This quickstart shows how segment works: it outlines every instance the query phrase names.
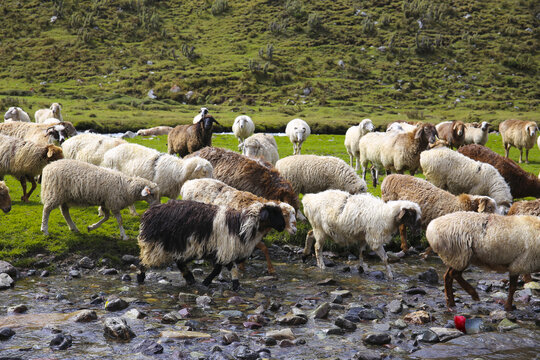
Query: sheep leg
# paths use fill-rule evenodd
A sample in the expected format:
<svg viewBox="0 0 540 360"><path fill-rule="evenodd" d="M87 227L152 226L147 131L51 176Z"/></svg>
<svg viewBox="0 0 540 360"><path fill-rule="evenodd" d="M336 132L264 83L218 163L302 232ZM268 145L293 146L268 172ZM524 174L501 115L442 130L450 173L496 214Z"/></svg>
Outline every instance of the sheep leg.
<svg viewBox="0 0 540 360"><path fill-rule="evenodd" d="M367 273L369 269L368 268L367 264L364 263L363 258L363 251L365 250L366 244L365 244L361 246L360 245L358 260L359 258L358 271L361 273Z"/></svg>
<svg viewBox="0 0 540 360"><path fill-rule="evenodd" d="M350 166L353 167L353 155L349 154L350 162ZM358 170L357 168L356 170Z"/></svg>
<svg viewBox="0 0 540 360"><path fill-rule="evenodd" d="M45 235L49 235L48 228L48 224L50 213L53 209L52 207L45 205L43 210L42 219L41 230L44 234Z"/></svg>
<svg viewBox="0 0 540 360"><path fill-rule="evenodd" d="M524 162L522 161L522 157L523 149L521 148L519 149L520 153L519 163L520 163Z"/></svg>
<svg viewBox="0 0 540 360"><path fill-rule="evenodd" d="M372 178L372 183L374 188L378 187L377 186L378 180L378 169L372 166L370 170Z"/></svg>
<svg viewBox="0 0 540 360"><path fill-rule="evenodd" d="M17 180L21 181L20 182L23 192L23 196L21 197L21 201L26 202L28 202L27 190L26 185L26 178L27 177L23 176Z"/></svg>
<svg viewBox="0 0 540 360"><path fill-rule="evenodd" d="M176 263L178 268L181 272L187 284L187 285L191 285L195 284L196 281L192 273L184 262L177 260ZM210 282L211 284L212 279L210 279L207 284L206 282L208 279L208 278L204 280L203 284L207 287ZM214 270L212 273L215 271L215 267Z"/></svg>
<svg viewBox="0 0 540 360"><path fill-rule="evenodd" d="M103 218L98 221L98 222L88 226L87 229L89 232L94 230L100 227L103 223L109 219L110 215L110 213L108 209L100 207L100 210L101 208L103 214Z"/></svg>
<svg viewBox="0 0 540 360"><path fill-rule="evenodd" d="M399 227L400 236L401 238L401 248L403 252L407 252L408 251L407 240L406 226L403 224L402 223Z"/></svg>
<svg viewBox="0 0 540 360"><path fill-rule="evenodd" d="M134 204L133 204L128 207L131 215L134 216L140 216L139 212L138 214L137 212Z"/></svg>
<svg viewBox="0 0 540 360"><path fill-rule="evenodd" d="M470 294L473 300L478 301L480 300L479 296L475 289L462 277L462 271L458 271L454 268L451 273L452 277L456 280L465 291Z"/></svg>
<svg viewBox="0 0 540 360"><path fill-rule="evenodd" d="M315 246L314 244L316 258L317 260L317 266L322 269L325 269L325 264L324 264L322 251L323 249L323 245L325 238L325 234L315 230L314 229L313 234L315 238Z"/></svg>
<svg viewBox="0 0 540 360"><path fill-rule="evenodd" d="M525 161L528 165L529 163L528 156L529 150L530 149L525 149Z"/></svg>
<svg viewBox="0 0 540 360"><path fill-rule="evenodd" d="M79 232L78 228L76 226L73 222L70 215L69 211L69 207L65 204L61 204L60 207L61 212L69 227L71 231L75 232Z"/></svg>
<svg viewBox="0 0 540 360"><path fill-rule="evenodd" d="M211 273L203 280L202 284L205 286L209 286L212 282L215 277L220 274L220 273L222 269L222 265L216 264L214 264L214 267Z"/></svg>
<svg viewBox="0 0 540 360"><path fill-rule="evenodd" d="M453 269L449 267L446 272L444 276L445 292L445 296L448 309L449 308L455 307L455 302L452 283L453 283L453 277L451 273Z"/></svg>
<svg viewBox="0 0 540 360"><path fill-rule="evenodd" d="M360 159L359 157L355 157L356 161L355 167L355 171L359 172L357 171L359 171L359 167ZM351 166L352 168L352 163Z"/></svg>
<svg viewBox="0 0 540 360"><path fill-rule="evenodd" d="M309 230L306 236L304 252L303 250L302 262L306 262L307 258L311 253L312 246L315 239L313 234L313 230Z"/></svg>
<svg viewBox="0 0 540 360"><path fill-rule="evenodd" d="M137 282L139 283L143 283L145 279L145 277L146 269L144 265L140 264L139 266L139 270L136 276L137 278Z"/></svg>
<svg viewBox="0 0 540 360"><path fill-rule="evenodd" d="M123 227L122 217L121 216L120 211L115 211L117 212L113 212L113 214L115 217L117 221L119 227L121 239L124 240L129 240L129 238L125 233L125 231Z"/></svg>
<svg viewBox="0 0 540 360"><path fill-rule="evenodd" d="M362 164L362 177L365 182L366 179L366 165L368 164Z"/></svg>
<svg viewBox="0 0 540 360"><path fill-rule="evenodd" d="M507 312L513 310L513 306L512 306L514 294L517 288L518 275L510 275L509 280L510 280L509 284L508 297L504 307Z"/></svg>
<svg viewBox="0 0 540 360"><path fill-rule="evenodd" d="M264 253L267 263L268 273L271 274L275 274L275 270L273 267L270 257L269 252L267 247L263 241L261 241L255 246L259 249ZM240 264L244 264L243 262Z"/></svg>
<svg viewBox="0 0 540 360"><path fill-rule="evenodd" d="M24 202L28 202L29 198L37 186L35 179L32 177L28 177L28 179L31 183L31 188L29 192L22 196L24 197L20 199L24 201ZM25 182L26 184L26 181ZM22 186L22 183L21 184Z"/></svg>
<svg viewBox="0 0 540 360"><path fill-rule="evenodd" d="M387 273L389 280L393 280L394 279L393 274L391 270L390 266L388 262L388 258L383 246L381 244L375 251L376 254L378 255L385 265Z"/></svg>
<svg viewBox="0 0 540 360"><path fill-rule="evenodd" d="M510 145L508 144L504 144L505 152L505 157L507 158L509 157L509 153Z"/></svg>

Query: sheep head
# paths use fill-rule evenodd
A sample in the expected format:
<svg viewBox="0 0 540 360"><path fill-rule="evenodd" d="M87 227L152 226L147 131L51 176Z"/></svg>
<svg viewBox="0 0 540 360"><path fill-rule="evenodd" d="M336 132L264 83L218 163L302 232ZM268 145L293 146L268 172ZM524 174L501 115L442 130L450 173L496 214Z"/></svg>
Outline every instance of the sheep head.
<svg viewBox="0 0 540 360"><path fill-rule="evenodd" d="M271 228L275 229L280 232L284 230L286 226L286 223L282 211L280 207L274 204L265 204L261 209L259 214L260 222L260 228L264 229L265 228Z"/></svg>
<svg viewBox="0 0 540 360"><path fill-rule="evenodd" d="M404 225L407 227L409 227L414 234L418 234L421 229L421 213L420 209L417 204L416 207L410 206L412 207L402 206L401 209L396 218L397 223L400 225Z"/></svg>
<svg viewBox="0 0 540 360"><path fill-rule="evenodd" d="M8 188L3 181L1 182L0 183L0 208L4 213L8 213L11 209L11 199L9 194L9 190Z"/></svg>
<svg viewBox="0 0 540 360"><path fill-rule="evenodd" d="M360 122L360 127L368 132L371 132L375 130L375 129L374 125L370 119L365 119Z"/></svg>
<svg viewBox="0 0 540 360"><path fill-rule="evenodd" d="M145 201L151 206L160 202L159 189L156 184L151 184L153 185L144 185L140 193L140 195L144 201Z"/></svg>
<svg viewBox="0 0 540 360"><path fill-rule="evenodd" d="M46 146L44 154L44 158L46 158L48 163L64 158L62 148L52 144L50 144Z"/></svg>
<svg viewBox="0 0 540 360"><path fill-rule="evenodd" d="M464 135L464 130L465 126L463 122L459 121L455 121L452 126L452 130L457 137L463 137Z"/></svg>
<svg viewBox="0 0 540 360"><path fill-rule="evenodd" d="M497 210L497 205L495 201L491 198L486 196L471 196L472 199L475 205L476 211L480 213L495 213Z"/></svg>
<svg viewBox="0 0 540 360"><path fill-rule="evenodd" d="M534 137L538 128L536 124L537 123L532 122L528 122L526 128L527 133L530 137Z"/></svg>
<svg viewBox="0 0 540 360"><path fill-rule="evenodd" d="M199 122L202 122L204 130L211 130L213 122L219 125L220 125L218 121L210 115L205 115L204 118L203 116Z"/></svg>
<svg viewBox="0 0 540 360"><path fill-rule="evenodd" d="M437 131L434 125L427 123L422 123L418 125L417 129L415 129L414 134L414 138L417 139L422 139L428 143L429 144L434 144L437 139Z"/></svg>
<svg viewBox="0 0 540 360"><path fill-rule="evenodd" d="M483 132L488 131L488 130L491 125L490 123L484 121L483 123L482 121L481 128Z"/></svg>
<svg viewBox="0 0 540 360"><path fill-rule="evenodd" d="M16 119L17 117L17 108L15 107L10 107L6 113L5 113L4 117L4 121L11 119Z"/></svg>
<svg viewBox="0 0 540 360"><path fill-rule="evenodd" d="M51 103L50 109L53 113L55 118L60 119L60 117L61 105L58 103L53 103L52 105Z"/></svg>

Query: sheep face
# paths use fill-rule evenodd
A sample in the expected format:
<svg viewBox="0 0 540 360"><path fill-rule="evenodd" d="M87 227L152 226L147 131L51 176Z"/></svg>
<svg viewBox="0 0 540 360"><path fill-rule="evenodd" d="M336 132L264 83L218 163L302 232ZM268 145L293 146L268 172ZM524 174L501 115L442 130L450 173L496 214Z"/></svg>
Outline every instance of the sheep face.
<svg viewBox="0 0 540 360"><path fill-rule="evenodd" d="M8 187L6 186L4 182L0 182L0 208L4 213L8 213L11 209L11 200Z"/></svg>
<svg viewBox="0 0 540 360"><path fill-rule="evenodd" d="M203 123L203 128L207 131L209 131L212 127L212 125L214 122L219 125L219 124L213 117L209 115L204 115L206 116L202 119L201 120Z"/></svg>
<svg viewBox="0 0 540 360"><path fill-rule="evenodd" d="M146 201L150 206L159 203L159 199L160 200L157 187L154 187L146 186L142 189L141 194L142 200Z"/></svg>
<svg viewBox="0 0 540 360"><path fill-rule="evenodd" d="M368 119L364 119L360 124L363 129L369 132L371 132L375 130L374 124Z"/></svg>
<svg viewBox="0 0 540 360"><path fill-rule="evenodd" d="M481 130L485 132L486 131L489 129L490 124L487 122L482 122L481 129Z"/></svg>
<svg viewBox="0 0 540 360"><path fill-rule="evenodd" d="M59 143L60 144L62 144L66 139L68 134L65 126L60 124L57 124L46 129L45 134L45 136L47 136L53 139Z"/></svg>
<svg viewBox="0 0 540 360"><path fill-rule="evenodd" d="M419 139L422 138L425 140L430 144L432 144L436 142L437 138L437 132L436 127L430 124L420 124L416 131L415 138L415 139Z"/></svg>
<svg viewBox="0 0 540 360"><path fill-rule="evenodd" d="M452 128L453 132L459 137L462 137L464 134L464 124L460 122L455 122Z"/></svg>
<svg viewBox="0 0 540 360"><path fill-rule="evenodd" d="M44 157L46 158L48 163L64 158L62 148L55 145L49 144L46 148Z"/></svg>
<svg viewBox="0 0 540 360"><path fill-rule="evenodd" d="M55 118L60 119L61 105L58 103L53 103L52 105L51 103L50 110L52 111Z"/></svg>
<svg viewBox="0 0 540 360"><path fill-rule="evenodd" d="M396 220L399 225L404 225L410 228L413 234L419 234L421 229L421 215L416 209L412 208L403 207L396 217Z"/></svg>
<svg viewBox="0 0 540 360"><path fill-rule="evenodd" d="M10 107L6 113L5 113L4 117L4 121L11 119L16 118L17 114L17 108L15 107Z"/></svg>
<svg viewBox="0 0 540 360"><path fill-rule="evenodd" d="M277 206L264 205L262 208L259 215L260 219L260 228L271 228L275 229L280 232L284 230L286 226L285 220L282 212L280 208Z"/></svg>
<svg viewBox="0 0 540 360"><path fill-rule="evenodd" d="M286 228L287 232L292 235L295 235L297 231L297 226L295 212L294 208L288 204L284 203L281 203L280 206L281 207L284 219L288 220L288 222Z"/></svg>
<svg viewBox="0 0 540 360"><path fill-rule="evenodd" d="M297 141L301 142L302 141L304 140L304 135L306 131L306 129L302 127L299 127L295 126L294 129L294 133L296 136Z"/></svg>
<svg viewBox="0 0 540 360"><path fill-rule="evenodd" d="M534 137L538 128L535 123L529 123L526 128L527 132L530 137Z"/></svg>

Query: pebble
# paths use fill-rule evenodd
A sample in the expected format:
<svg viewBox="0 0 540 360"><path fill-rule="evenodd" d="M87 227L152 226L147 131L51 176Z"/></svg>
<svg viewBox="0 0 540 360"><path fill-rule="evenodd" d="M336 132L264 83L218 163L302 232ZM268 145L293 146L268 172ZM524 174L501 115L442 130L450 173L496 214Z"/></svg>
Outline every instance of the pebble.
<svg viewBox="0 0 540 360"><path fill-rule="evenodd" d="M290 328L284 328L284 329L268 331L265 335L267 338L271 338L277 340L281 340L286 339L293 340L296 338L294 334Z"/></svg>
<svg viewBox="0 0 540 360"><path fill-rule="evenodd" d="M408 326L404 320L400 319L398 319L393 323L393 327L397 328L398 329L404 329Z"/></svg>
<svg viewBox="0 0 540 360"><path fill-rule="evenodd" d="M392 300L387 306L389 311L394 314L400 314L403 309L403 305L401 300L399 300L395 299L397 300Z"/></svg>
<svg viewBox="0 0 540 360"><path fill-rule="evenodd" d="M185 293L181 292L178 295L178 301L180 302L191 303L195 303L198 296L199 295L189 293Z"/></svg>
<svg viewBox="0 0 540 360"><path fill-rule="evenodd" d="M110 338L124 340L129 340L136 336L127 323L125 319L118 317L112 317L104 319L104 332L105 336Z"/></svg>
<svg viewBox="0 0 540 360"><path fill-rule="evenodd" d="M291 347L295 345L295 343L289 340L285 339L286 340L282 340L279 342L279 346L282 347ZM327 265L326 265L327 267L329 266Z"/></svg>
<svg viewBox="0 0 540 360"><path fill-rule="evenodd" d="M424 289L416 287L414 287L412 288L406 289L404 292L409 295L425 295L426 293L426 291Z"/></svg>
<svg viewBox="0 0 540 360"><path fill-rule="evenodd" d="M147 314L138 310L139 309L132 309L123 314L123 317L131 319L142 319L148 316L147 315Z"/></svg>
<svg viewBox="0 0 540 360"><path fill-rule="evenodd" d="M377 280L384 280L386 276L385 275L382 271L373 271L368 273L368 276ZM359 271L360 273L360 269L359 267ZM362 271L363 273L363 268Z"/></svg>
<svg viewBox="0 0 540 360"><path fill-rule="evenodd" d="M106 268L100 271L100 273L104 275L117 275L119 271L113 268Z"/></svg>
<svg viewBox="0 0 540 360"><path fill-rule="evenodd" d="M334 290L336 291L332 291L330 294L334 296L338 296L338 295L342 297L343 298L351 297L352 295L350 291L348 290Z"/></svg>
<svg viewBox="0 0 540 360"><path fill-rule="evenodd" d="M418 275L419 280L425 282L429 284L435 285L438 284L439 280L438 274L436 270L433 268L429 268L428 270Z"/></svg>
<svg viewBox="0 0 540 360"><path fill-rule="evenodd" d="M204 295L202 296L198 296L196 299L196 304L201 307L204 308L206 308L213 304L213 300L210 296Z"/></svg>
<svg viewBox="0 0 540 360"><path fill-rule="evenodd" d="M95 267L95 262L91 259L88 257L84 257L78 261L78 265L83 268L87 269L91 269Z"/></svg>
<svg viewBox="0 0 540 360"><path fill-rule="evenodd" d="M262 325L256 322L252 322L248 321L247 322L243 322L243 326L248 329L258 329L262 327Z"/></svg>
<svg viewBox="0 0 540 360"><path fill-rule="evenodd" d="M296 315L292 313L287 313L286 315L276 318L276 322L281 325L302 325L306 323L308 319L304 314L304 316L300 315Z"/></svg>
<svg viewBox="0 0 540 360"><path fill-rule="evenodd" d="M182 318L182 319L191 317L191 312L190 308L186 307L180 309L177 314Z"/></svg>
<svg viewBox="0 0 540 360"><path fill-rule="evenodd" d="M507 294L505 292L499 291L491 295L492 298L502 300L506 300L507 298Z"/></svg>
<svg viewBox="0 0 540 360"><path fill-rule="evenodd" d="M1 273L5 273L7 274L12 278L16 278L17 276L17 269L7 261L0 260L0 275Z"/></svg>
<svg viewBox="0 0 540 360"><path fill-rule="evenodd" d="M160 336L165 338L182 339L188 339L205 338L209 338L212 336L209 334L200 332L192 331L164 331L160 333Z"/></svg>
<svg viewBox="0 0 540 360"><path fill-rule="evenodd" d="M358 313L358 317L362 320L371 320L380 319L384 318L385 314L384 313L381 309L377 308L367 309L369 308L364 308Z"/></svg>
<svg viewBox="0 0 540 360"><path fill-rule="evenodd" d="M388 334L380 332L367 332L367 333L363 335L362 340L364 344L375 345L381 345L388 344L391 342L391 338Z"/></svg>
<svg viewBox="0 0 540 360"><path fill-rule="evenodd" d="M375 351L366 348L358 352L353 356L353 360L379 360L383 357L382 356L381 354Z"/></svg>
<svg viewBox="0 0 540 360"><path fill-rule="evenodd" d="M134 351L142 353L143 355L150 356L163 353L163 349L164 350L162 345L154 341L149 339L145 339L134 347Z"/></svg>
<svg viewBox="0 0 540 360"><path fill-rule="evenodd" d="M342 296L340 295L335 295L335 296L332 300L331 302L334 304L343 304L343 300L344 301Z"/></svg>
<svg viewBox="0 0 540 360"><path fill-rule="evenodd" d="M408 322L408 323L420 325L425 324L433 320L434 319L431 314L425 311L421 310L407 314L404 318L404 321Z"/></svg>
<svg viewBox="0 0 540 360"><path fill-rule="evenodd" d="M50 274L48 270L44 270L40 273L40 277L48 277Z"/></svg>
<svg viewBox="0 0 540 360"><path fill-rule="evenodd" d="M463 334L461 331L454 328L435 327L431 327L430 330L436 334L441 342L445 342L454 338L456 338L462 336Z"/></svg>
<svg viewBox="0 0 540 360"><path fill-rule="evenodd" d="M81 276L80 272L77 270L72 270L70 271L69 272L69 276L71 276L73 278L80 278Z"/></svg>
<svg viewBox="0 0 540 360"><path fill-rule="evenodd" d="M130 275L128 274L124 274L123 276L122 274L121 280L125 282L130 282L132 279Z"/></svg>
<svg viewBox="0 0 540 360"><path fill-rule="evenodd" d="M320 305L311 313L310 317L317 319L322 319L327 317L330 311L330 304L327 302L325 302Z"/></svg>
<svg viewBox="0 0 540 360"><path fill-rule="evenodd" d="M179 321L180 319L180 318L176 312L172 312L164 314L161 320L161 323L166 324L173 324Z"/></svg>
<svg viewBox="0 0 540 360"><path fill-rule="evenodd" d="M416 339L419 341L431 343L436 343L440 341L438 336L434 331L430 330L425 330L427 331L423 331L420 335L418 335Z"/></svg>
<svg viewBox="0 0 540 360"><path fill-rule="evenodd" d="M3 341L8 340L13 336L16 334L14 330L8 327L2 327L4 328L0 328L0 341Z"/></svg>
<svg viewBox="0 0 540 360"><path fill-rule="evenodd" d="M234 297L230 297L227 301L228 304L238 305L239 304L244 304L247 302L244 299L238 296L232 296Z"/></svg>
<svg viewBox="0 0 540 360"><path fill-rule="evenodd" d="M505 318L498 324L497 329L500 331L509 331L514 329L519 328L519 325Z"/></svg>
<svg viewBox="0 0 540 360"><path fill-rule="evenodd" d="M119 311L124 309L128 307L129 305L126 301L120 298L116 298L114 297L108 299L105 304L104 309L108 311Z"/></svg>
<svg viewBox="0 0 540 360"><path fill-rule="evenodd" d="M338 283L332 278L327 278L317 283L317 285L324 286L332 285L336 285Z"/></svg>
<svg viewBox="0 0 540 360"><path fill-rule="evenodd" d="M343 329L339 327L332 327L332 328L325 330L326 335L342 335L345 333L344 329Z"/></svg>
<svg viewBox="0 0 540 360"><path fill-rule="evenodd" d="M356 323L360 322L359 313L365 308L359 307L353 307L348 310L348 311L344 316L344 318L352 322L354 322Z"/></svg>
<svg viewBox="0 0 540 360"><path fill-rule="evenodd" d="M28 307L27 306L23 304L20 304L12 307L8 307L7 312L10 313L16 313L20 314L25 313L28 309Z"/></svg>
<svg viewBox="0 0 540 360"><path fill-rule="evenodd" d="M351 332L355 331L357 326L356 325L355 323L342 317L338 317L335 321L335 325L347 331Z"/></svg>
<svg viewBox="0 0 540 360"><path fill-rule="evenodd" d="M136 266L139 262L139 258L135 256L127 254L122 256L122 262L127 265L135 264Z"/></svg>
<svg viewBox="0 0 540 360"><path fill-rule="evenodd" d="M252 350L248 347L244 345L240 345L234 350L232 354L236 359L243 360L255 360L260 357L259 356L258 352L256 352Z"/></svg>
<svg viewBox="0 0 540 360"><path fill-rule="evenodd" d="M219 312L219 315L229 318L243 318L244 316L243 312L236 310L226 310Z"/></svg>
<svg viewBox="0 0 540 360"><path fill-rule="evenodd" d="M73 319L74 322L90 322L96 320L97 320L98 317L96 312L92 310L81 310Z"/></svg>
<svg viewBox="0 0 540 360"><path fill-rule="evenodd" d="M385 323L381 324L375 324L373 327L374 330L377 331L382 332L391 330L390 329L390 324L388 323Z"/></svg>
<svg viewBox="0 0 540 360"><path fill-rule="evenodd" d="M221 339L221 344L224 345L228 345L234 342L239 342L240 340L237 334L233 332L228 332L223 335Z"/></svg>
<svg viewBox="0 0 540 360"><path fill-rule="evenodd" d="M50 341L49 346L52 350L65 350L70 347L72 346L72 339L71 335L58 334Z"/></svg>

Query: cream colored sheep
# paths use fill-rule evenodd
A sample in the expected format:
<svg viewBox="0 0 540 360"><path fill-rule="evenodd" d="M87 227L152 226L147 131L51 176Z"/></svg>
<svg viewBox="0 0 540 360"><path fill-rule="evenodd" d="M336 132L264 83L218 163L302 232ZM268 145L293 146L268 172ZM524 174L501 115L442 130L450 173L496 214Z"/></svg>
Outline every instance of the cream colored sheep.
<svg viewBox="0 0 540 360"><path fill-rule="evenodd" d="M473 144L485 145L488 139L490 123L484 121L480 124L476 123L465 123L465 128L464 145Z"/></svg>
<svg viewBox="0 0 540 360"><path fill-rule="evenodd" d="M31 122L31 120L28 114L19 107L10 107L4 116L4 122L14 121Z"/></svg>
<svg viewBox="0 0 540 360"><path fill-rule="evenodd" d="M254 134L255 126L252 120L249 116L245 115L241 115L236 117L232 126L232 130L237 139L239 143L238 147L241 152L245 155L244 148L244 140Z"/></svg>
<svg viewBox="0 0 540 360"><path fill-rule="evenodd" d="M169 126L156 126L158 127L154 127L147 129L141 129L137 131L137 135L142 136L150 136L165 135L169 133L173 128Z"/></svg>
<svg viewBox="0 0 540 360"><path fill-rule="evenodd" d="M275 166L279 173L292 184L294 192L298 194L317 193L329 189L337 189L345 191L351 194L363 193L367 191L367 185L345 161L336 157L329 156L307 155L293 155L280 159Z"/></svg>
<svg viewBox="0 0 540 360"><path fill-rule="evenodd" d="M389 280L393 277L383 245L391 241L393 233L397 232L400 225L404 224L416 230L420 227L421 209L417 204L409 201L390 201L386 203L382 200L368 193L353 195L340 190L328 190L315 194L305 194L302 201L306 217L313 228L307 235L304 253L304 258L311 254L311 247L315 239L315 249L317 264L320 268L325 268L322 253L322 248L325 240L330 237L337 243L344 246L353 245L359 246L359 254L360 266L364 267L362 259L362 252L368 245L381 259L385 264Z"/></svg>
<svg viewBox="0 0 540 360"><path fill-rule="evenodd" d="M311 133L310 127L304 120L300 119L293 119L287 124L285 132L288 137L293 145L293 155L297 155L301 154L301 148L303 143Z"/></svg>
<svg viewBox="0 0 540 360"><path fill-rule="evenodd" d="M540 218L535 216L518 215L512 216L504 216L493 214L481 214L470 212L456 212L433 220L429 225L426 232L426 237L431 247L440 257L448 267L444 277L447 307L455 307L452 283L454 279L478 302L479 297L476 291L462 276L462 272L471 264L484 267L499 272L509 272L510 278L508 297L505 306L505 311L511 311L513 298L519 275L532 273L540 271Z"/></svg>
<svg viewBox="0 0 540 360"><path fill-rule="evenodd" d="M255 159L261 159L270 163L274 166L279 159L279 156L277 144L273 136L269 134L258 133L251 136L244 140L244 154L249 157Z"/></svg>
<svg viewBox="0 0 540 360"><path fill-rule="evenodd" d="M104 217L94 224L87 227L88 231L95 230L109 218L109 210L115 217L119 227L121 237L124 241L128 239L123 227L120 210L140 200L146 201L151 205L159 203L159 188L154 182L138 177L132 177L115 170L104 168L77 160L65 159L50 164L43 169L41 193L41 200L44 204L41 231L48 236L48 220L52 210L59 207L71 231L80 232L72 220L69 213L69 206L99 206L103 209Z"/></svg>
<svg viewBox="0 0 540 360"><path fill-rule="evenodd" d="M528 157L529 150L535 145L538 127L536 123L532 121L524 121L513 119L503 121L499 126L499 131L502 137L503 145L505 149L505 156L509 158L509 149L513 146L519 149L520 153L519 163L522 163L522 157L523 149L525 149L525 162L529 164Z"/></svg>
<svg viewBox="0 0 540 360"><path fill-rule="evenodd" d="M349 155L350 159L350 166L353 167L353 159L356 159L356 163L355 170L358 171L360 166L360 155L359 144L360 138L369 132L374 131L375 127L370 119L363 119L358 125L350 127L346 132L345 137L344 144Z"/></svg>
<svg viewBox="0 0 540 360"><path fill-rule="evenodd" d="M18 121L14 122L0 123L0 134L2 134L33 142L40 145L55 144L61 144L70 136L76 133L76 130L70 122L63 122L56 124L38 124L30 122L21 122Z"/></svg>
<svg viewBox="0 0 540 360"><path fill-rule="evenodd" d="M55 118L63 122L63 118L61 112L62 106L58 103L52 103L49 109L40 109L35 112L34 118L36 123L44 123L44 121L50 118Z"/></svg>
<svg viewBox="0 0 540 360"><path fill-rule="evenodd" d="M124 144L128 144L125 140L104 135L91 133L84 133L73 137L65 141L62 145L65 157L68 159L73 159L100 166L103 161L104 154L109 150L115 147Z"/></svg>
<svg viewBox="0 0 540 360"><path fill-rule="evenodd" d="M417 126L417 124L413 125L405 122L396 122L389 124L387 127L386 132L394 132L398 133L411 132L415 130Z"/></svg>
<svg viewBox="0 0 540 360"><path fill-rule="evenodd" d="M453 194L458 195L464 193L489 196L494 199L499 207L504 207L501 211L506 212L511 204L513 199L511 195L509 186L504 179L492 165L473 160L457 152L445 147L441 147L422 152L420 158L420 162L426 179L441 189L447 190Z"/></svg>

